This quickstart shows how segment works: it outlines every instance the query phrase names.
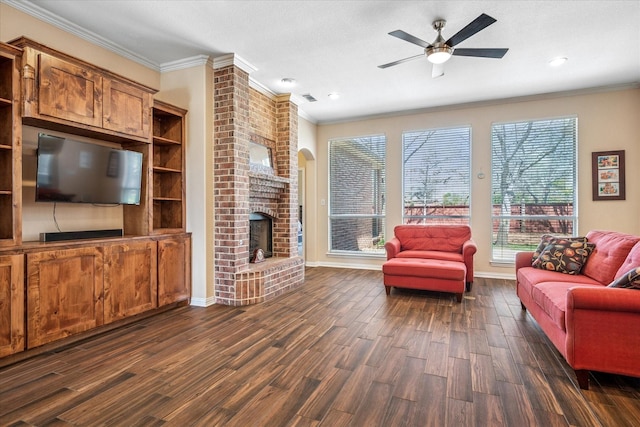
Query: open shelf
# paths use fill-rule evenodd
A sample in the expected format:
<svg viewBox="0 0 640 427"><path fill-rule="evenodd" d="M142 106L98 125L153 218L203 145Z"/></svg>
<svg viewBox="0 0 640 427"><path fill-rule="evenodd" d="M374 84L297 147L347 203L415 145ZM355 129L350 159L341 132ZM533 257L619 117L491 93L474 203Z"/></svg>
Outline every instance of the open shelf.
<svg viewBox="0 0 640 427"><path fill-rule="evenodd" d="M153 108L153 137L152 172L153 170L152 195L153 206L152 213L152 233L166 233L185 230L185 182L184 177L185 167L184 154L185 128L185 119L186 111L164 103L156 101Z"/></svg>
<svg viewBox="0 0 640 427"><path fill-rule="evenodd" d="M0 246L15 245L21 243L21 189L20 185L22 172L21 167L21 146L19 142L21 138L21 126L18 101L19 95L19 83L18 62L20 58L20 50L0 42Z"/></svg>
<svg viewBox="0 0 640 427"><path fill-rule="evenodd" d="M156 145L179 145L182 143L179 141L170 139L162 137L157 136L153 136L153 143Z"/></svg>
<svg viewBox="0 0 640 427"><path fill-rule="evenodd" d="M153 170L157 173L182 173L182 171L178 169L172 168L162 167L158 166L154 166Z"/></svg>

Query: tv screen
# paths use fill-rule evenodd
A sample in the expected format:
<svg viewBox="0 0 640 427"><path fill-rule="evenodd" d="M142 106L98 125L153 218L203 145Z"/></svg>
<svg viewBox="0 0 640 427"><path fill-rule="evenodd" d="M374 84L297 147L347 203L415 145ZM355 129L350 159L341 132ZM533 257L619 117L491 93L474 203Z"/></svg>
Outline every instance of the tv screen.
<svg viewBox="0 0 640 427"><path fill-rule="evenodd" d="M140 204L143 155L137 152L112 148L95 144L76 141L66 138L48 135L40 133L38 137L36 191L36 201L105 204Z"/></svg>

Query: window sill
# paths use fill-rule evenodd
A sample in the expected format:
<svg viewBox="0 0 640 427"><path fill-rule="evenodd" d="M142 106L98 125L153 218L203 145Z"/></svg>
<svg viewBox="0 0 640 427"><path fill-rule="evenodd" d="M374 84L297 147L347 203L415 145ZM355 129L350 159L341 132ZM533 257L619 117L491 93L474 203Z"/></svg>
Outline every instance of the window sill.
<svg viewBox="0 0 640 427"><path fill-rule="evenodd" d="M344 252L327 252L326 255L327 257L346 258L350 258L354 257L357 258L361 258L386 259L386 252L379 253L371 252Z"/></svg>
<svg viewBox="0 0 640 427"><path fill-rule="evenodd" d="M514 261L504 260L491 260L490 263L491 266L502 268L514 268L515 264L515 262Z"/></svg>

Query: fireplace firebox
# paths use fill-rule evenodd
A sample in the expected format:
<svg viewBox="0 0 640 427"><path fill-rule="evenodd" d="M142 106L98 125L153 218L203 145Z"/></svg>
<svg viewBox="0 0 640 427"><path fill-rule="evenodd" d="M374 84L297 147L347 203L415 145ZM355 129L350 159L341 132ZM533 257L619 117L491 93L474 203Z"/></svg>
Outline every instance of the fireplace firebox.
<svg viewBox="0 0 640 427"><path fill-rule="evenodd" d="M272 257L273 253L272 242L273 219L269 216L261 213L254 213L256 212L250 214L250 246L249 251L250 255L253 254L256 249L262 249L266 258Z"/></svg>

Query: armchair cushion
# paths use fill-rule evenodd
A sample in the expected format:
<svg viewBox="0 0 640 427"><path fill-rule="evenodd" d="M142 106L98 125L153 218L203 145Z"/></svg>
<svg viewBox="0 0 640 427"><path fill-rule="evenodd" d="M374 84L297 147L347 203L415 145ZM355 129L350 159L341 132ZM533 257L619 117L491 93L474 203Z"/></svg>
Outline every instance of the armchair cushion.
<svg viewBox="0 0 640 427"><path fill-rule="evenodd" d="M438 225L431 226L409 225L399 225L394 228L394 235L401 242L401 251L412 250L422 250L448 252L462 253L462 247L465 242L471 238L471 230L469 226L463 225Z"/></svg>

